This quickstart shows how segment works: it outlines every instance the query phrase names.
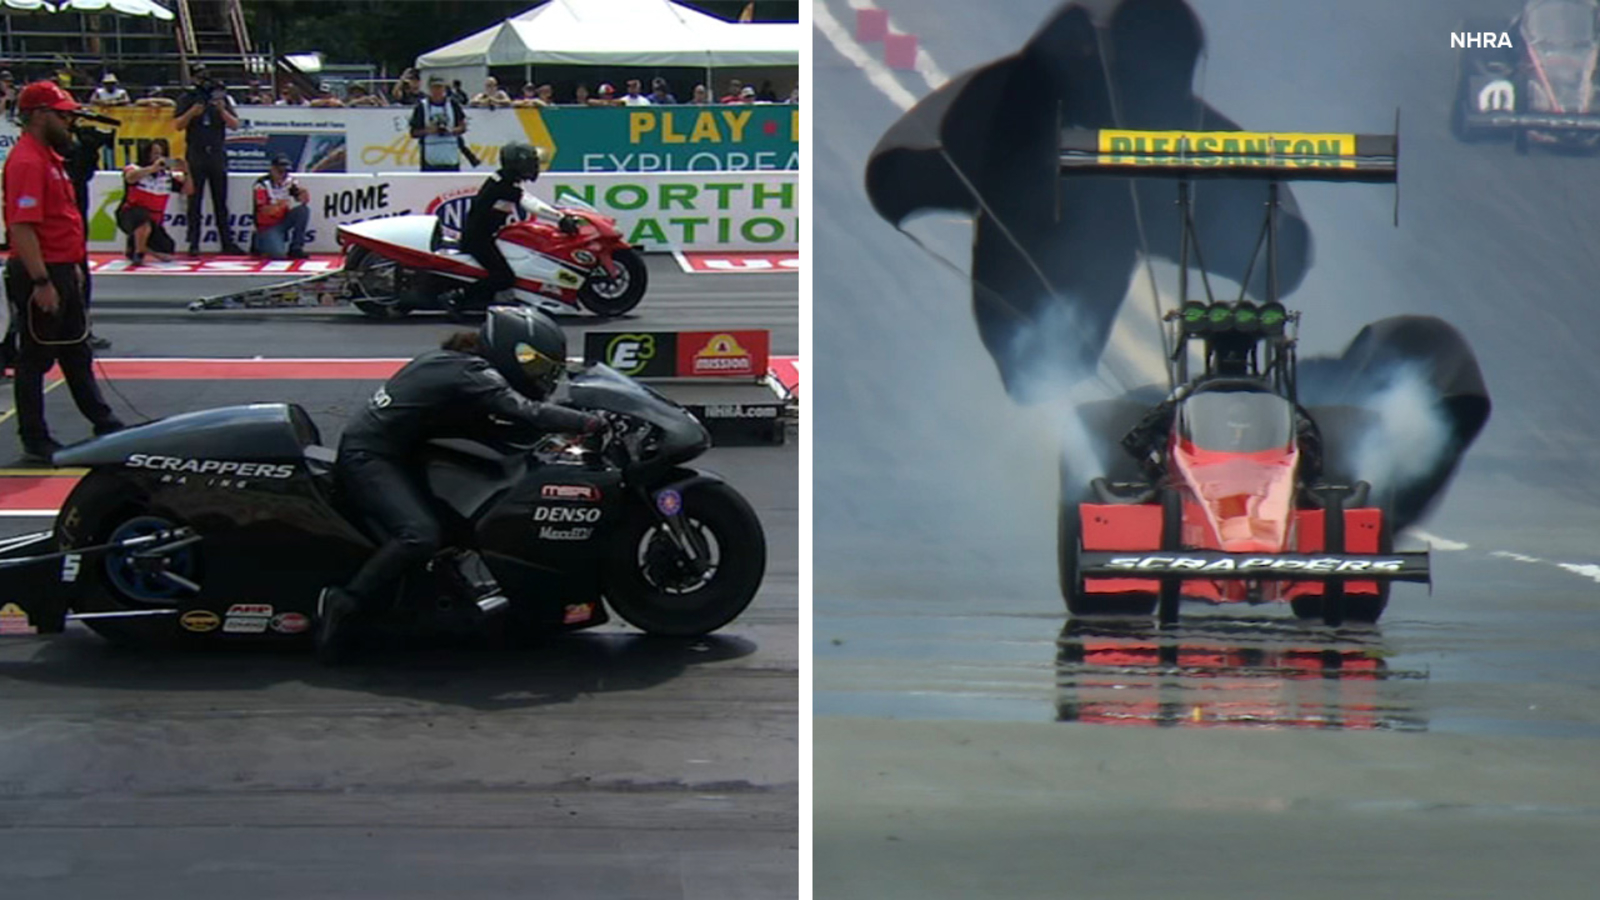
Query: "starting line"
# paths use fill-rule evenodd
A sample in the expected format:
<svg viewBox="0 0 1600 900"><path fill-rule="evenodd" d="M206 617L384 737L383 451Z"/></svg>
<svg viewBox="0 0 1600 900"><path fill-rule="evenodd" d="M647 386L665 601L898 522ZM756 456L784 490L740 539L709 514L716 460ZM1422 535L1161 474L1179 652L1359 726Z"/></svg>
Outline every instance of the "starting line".
<svg viewBox="0 0 1600 900"><path fill-rule="evenodd" d="M216 276L279 275L313 275L339 270L342 266L342 256L338 254L316 254L305 260L272 260L249 256L230 256L210 255L195 259L179 254L170 262L159 262L148 256L142 265L135 267L124 255L116 253L89 253L89 270L92 274L140 276L149 275L205 275Z"/></svg>

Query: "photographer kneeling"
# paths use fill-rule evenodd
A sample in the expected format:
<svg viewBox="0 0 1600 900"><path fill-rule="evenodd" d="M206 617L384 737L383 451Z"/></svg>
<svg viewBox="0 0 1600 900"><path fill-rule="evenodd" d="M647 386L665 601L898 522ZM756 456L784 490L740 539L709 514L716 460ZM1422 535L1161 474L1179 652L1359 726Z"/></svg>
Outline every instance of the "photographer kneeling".
<svg viewBox="0 0 1600 900"><path fill-rule="evenodd" d="M168 261L176 250L175 241L164 228L164 220L169 197L174 193L192 194L193 186L188 179L186 161L170 158L170 147L166 139L156 138L146 146L137 165L126 166L122 172L126 188L124 197L116 212L116 220L119 227L128 237L126 253L133 266L141 265L147 251L163 262Z"/></svg>
<svg viewBox="0 0 1600 900"><path fill-rule="evenodd" d="M268 174L256 180L253 191L257 253L272 259L306 259L309 255L302 250L309 221L309 193L289 175L292 163L287 156L280 154L273 158Z"/></svg>

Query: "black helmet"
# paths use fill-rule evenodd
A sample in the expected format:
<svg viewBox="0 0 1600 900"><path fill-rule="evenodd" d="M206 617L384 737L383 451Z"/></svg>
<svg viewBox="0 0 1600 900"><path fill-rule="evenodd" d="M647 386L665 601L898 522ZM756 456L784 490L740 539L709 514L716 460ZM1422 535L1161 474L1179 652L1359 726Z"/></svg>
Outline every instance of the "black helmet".
<svg viewBox="0 0 1600 900"><path fill-rule="evenodd" d="M483 355L514 389L532 399L541 400L554 389L566 365L567 343L564 332L556 322L544 313L527 307L495 306L488 310L480 331Z"/></svg>
<svg viewBox="0 0 1600 900"><path fill-rule="evenodd" d="M538 149L532 145L524 142L511 142L501 147L501 168L518 180L536 179L540 173L541 155Z"/></svg>

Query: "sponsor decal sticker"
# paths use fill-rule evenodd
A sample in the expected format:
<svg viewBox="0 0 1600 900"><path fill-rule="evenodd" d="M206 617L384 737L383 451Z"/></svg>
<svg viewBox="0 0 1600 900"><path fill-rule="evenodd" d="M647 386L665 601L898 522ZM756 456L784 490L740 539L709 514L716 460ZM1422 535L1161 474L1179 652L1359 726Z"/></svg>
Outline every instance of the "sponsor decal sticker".
<svg viewBox="0 0 1600 900"><path fill-rule="evenodd" d="M306 632L310 627L310 621L308 617L300 613L292 612L287 612L276 615L271 619L270 626L273 631L285 634L298 634Z"/></svg>
<svg viewBox="0 0 1600 900"><path fill-rule="evenodd" d="M564 605L563 624L577 624L589 621L593 617L594 609L594 604L590 603Z"/></svg>
<svg viewBox="0 0 1600 900"><path fill-rule="evenodd" d="M643 370L656 353L655 336L650 334L625 334L613 338L607 347L606 356L606 364L624 374L635 375Z"/></svg>
<svg viewBox="0 0 1600 900"><path fill-rule="evenodd" d="M582 523L593 524L600 520L602 511L596 508L554 507L535 507L532 519L537 522L568 523Z"/></svg>
<svg viewBox="0 0 1600 900"><path fill-rule="evenodd" d="M656 495L656 502L658 510L665 516L676 516L682 509L682 498L680 492L670 489L662 491Z"/></svg>
<svg viewBox="0 0 1600 900"><path fill-rule="evenodd" d="M31 209L38 205L38 199L30 195L25 195L18 198L17 204L20 209Z"/></svg>
<svg viewBox="0 0 1600 900"><path fill-rule="evenodd" d="M1404 569L1404 560L1392 559L1357 560L1333 558L1311 558L1301 559L1274 557L1249 557L1237 560L1231 558L1209 559L1201 557L1162 556L1112 558L1107 566L1111 568L1133 571L1173 571L1216 572L1254 571L1271 572L1303 571L1325 573L1400 572Z"/></svg>
<svg viewBox="0 0 1600 900"><path fill-rule="evenodd" d="M558 528L550 526L544 526L539 530L538 539L548 541L584 541L589 540L593 532L593 528L587 527Z"/></svg>
<svg viewBox="0 0 1600 900"><path fill-rule="evenodd" d="M199 633L208 633L216 630L221 624L221 618L209 610L192 610L183 614L180 618L180 625L187 631Z"/></svg>
<svg viewBox="0 0 1600 900"><path fill-rule="evenodd" d="M1356 168L1356 139L1355 134L1150 131L1101 129L1098 134L1098 163L1113 165L1190 165L1194 166L1247 165L1281 169L1292 168Z"/></svg>
<svg viewBox="0 0 1600 900"><path fill-rule="evenodd" d="M581 286L584 280L581 277L567 269L563 268L557 270L556 278L557 282L564 286L574 288Z"/></svg>
<svg viewBox="0 0 1600 900"><path fill-rule="evenodd" d="M591 485L546 484L541 487L541 498L549 500L566 500L592 502L599 502L602 497L601 492L598 487Z"/></svg>
<svg viewBox="0 0 1600 900"><path fill-rule="evenodd" d="M271 464L230 461L184 459L175 457L143 454L132 454L124 461L128 468L142 468L160 471L212 475L225 475L277 479L287 479L293 477L296 467L291 464Z"/></svg>
<svg viewBox="0 0 1600 900"><path fill-rule="evenodd" d="M269 604L234 604L229 607L223 625L223 633L237 633L256 634L265 633L273 616L273 606Z"/></svg>
<svg viewBox="0 0 1600 900"><path fill-rule="evenodd" d="M592 253L586 250L579 249L572 252L573 259L577 262L584 265L593 265L597 263L597 257Z"/></svg>
<svg viewBox="0 0 1600 900"><path fill-rule="evenodd" d="M0 607L0 635L30 635L37 634L37 628L33 626L27 613L17 603L7 603Z"/></svg>
<svg viewBox="0 0 1600 900"><path fill-rule="evenodd" d="M691 375L756 375L753 358L732 335L723 333L713 336L693 357Z"/></svg>

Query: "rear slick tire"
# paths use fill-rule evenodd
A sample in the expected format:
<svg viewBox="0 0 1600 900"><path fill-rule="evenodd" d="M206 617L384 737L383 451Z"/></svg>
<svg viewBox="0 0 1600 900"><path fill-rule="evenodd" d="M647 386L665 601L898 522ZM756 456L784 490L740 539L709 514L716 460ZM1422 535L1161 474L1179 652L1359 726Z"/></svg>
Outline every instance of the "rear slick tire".
<svg viewBox="0 0 1600 900"><path fill-rule="evenodd" d="M75 489L62 510L59 522L76 521L75 534L69 538L58 523L57 536L64 548L69 539L73 546L93 546L109 542L120 528L141 519L154 519L140 490L109 471L91 474ZM81 558L77 588L70 608L77 613L126 612L179 606L177 598L166 601L129 595L128 578L115 575L120 557L114 551ZM166 650L197 636L181 630L177 615L159 615L124 619L87 619L83 623L102 637L115 645ZM185 555L187 572L182 573L194 581L203 577L203 553L197 547ZM185 523L166 521L167 525L177 527Z"/></svg>
<svg viewBox="0 0 1600 900"><path fill-rule="evenodd" d="M1176 551L1181 549L1183 504L1182 495L1179 490L1169 487L1162 490L1162 505L1163 517L1161 546L1164 551ZM1171 576L1161 579L1157 605L1158 622L1161 627L1173 627L1178 623L1183 579Z"/></svg>
<svg viewBox="0 0 1600 900"><path fill-rule="evenodd" d="M345 267L360 284L359 290L368 297L374 293L369 283L370 279L378 277L375 272L376 267L387 262L364 247L355 247L346 258ZM398 305L393 301L386 303L360 299L354 299L351 304L368 317L384 320L401 318L408 314L411 309ZM400 290L398 271L391 277L390 294L397 298Z"/></svg>
<svg viewBox="0 0 1600 900"><path fill-rule="evenodd" d="M758 517L747 501L731 487L719 482L703 482L683 490L681 515L684 521L715 540L716 568L709 580L682 594L654 582L641 555L648 558L650 542L669 540L661 533L662 525L650 510L634 504L608 552L605 592L608 604L621 618L648 634L677 637L699 636L717 630L741 614L752 601L763 580L767 554L764 533Z"/></svg>

